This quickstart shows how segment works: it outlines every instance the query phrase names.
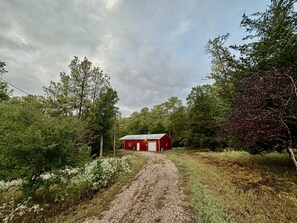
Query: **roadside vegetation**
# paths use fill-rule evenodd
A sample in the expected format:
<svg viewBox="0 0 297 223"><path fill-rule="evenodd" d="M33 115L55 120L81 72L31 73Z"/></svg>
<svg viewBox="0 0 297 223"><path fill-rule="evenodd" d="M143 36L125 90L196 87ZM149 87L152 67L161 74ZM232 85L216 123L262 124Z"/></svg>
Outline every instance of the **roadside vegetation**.
<svg viewBox="0 0 297 223"><path fill-rule="evenodd" d="M31 182L27 179L18 179L5 182L0 180L0 219L4 222L33 222L44 221L47 217L54 216L62 210L76 204L80 201L93 196L93 194L110 185L116 181L119 176L131 171L131 159L136 159L129 156L124 156L120 158L111 158L97 159L86 164L82 167L72 168L68 167L50 172L46 172L34 177L35 178Z"/></svg>
<svg viewBox="0 0 297 223"><path fill-rule="evenodd" d="M296 222L297 200L297 183L296 174L292 164L287 154L273 153L255 156L243 151L217 152L200 152L196 150L176 150L164 154L176 164L180 172L184 187L190 198L191 204L194 210L195 218L196 222L277 222Z"/></svg>
<svg viewBox="0 0 297 223"><path fill-rule="evenodd" d="M44 87L45 96L39 96L11 97L12 93L9 89L6 82L0 82L0 200L0 222L39 222L85 199L92 197L94 193L114 183L119 176L130 171L131 167L129 157L115 157L103 159L103 155L109 154L110 149L115 150L112 139L116 137L115 123L118 109L115 105L118 100L117 93L111 86L109 76L98 67L93 67L91 62L85 57L82 62L75 56L69 66L70 74L60 73L60 81L50 83L49 87ZM0 77L6 73L5 63L0 60Z"/></svg>

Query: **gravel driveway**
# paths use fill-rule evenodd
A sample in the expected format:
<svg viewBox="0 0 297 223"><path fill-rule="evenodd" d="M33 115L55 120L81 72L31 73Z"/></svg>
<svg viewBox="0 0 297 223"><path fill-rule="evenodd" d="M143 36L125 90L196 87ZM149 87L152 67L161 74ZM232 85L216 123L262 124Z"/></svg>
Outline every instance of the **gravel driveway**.
<svg viewBox="0 0 297 223"><path fill-rule="evenodd" d="M94 217L95 218L89 218L84 221L84 223L104 223L121 222L125 223L140 222L146 223L155 222L173 223L184 222L193 222L191 212L185 196L179 182L178 170L175 165L162 154L151 152L138 152L140 155L148 157L148 162L139 172L132 183L123 187L121 192L116 197L110 205L107 211L104 212L101 221Z"/></svg>

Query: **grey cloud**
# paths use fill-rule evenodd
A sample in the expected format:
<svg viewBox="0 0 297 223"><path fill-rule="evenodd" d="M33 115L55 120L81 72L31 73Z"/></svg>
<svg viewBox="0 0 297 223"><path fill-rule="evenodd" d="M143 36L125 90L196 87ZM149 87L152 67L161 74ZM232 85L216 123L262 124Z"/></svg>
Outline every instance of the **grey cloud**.
<svg viewBox="0 0 297 223"><path fill-rule="evenodd" d="M74 56L86 57L92 61L95 66L99 66L110 75L113 87L118 91L120 100L118 105L124 115L128 115L134 111L144 107L151 107L156 104L163 102L172 96L177 96L183 100L194 86L211 82L204 78L210 70L210 59L204 53L204 47L208 39L215 37L226 32L234 32L239 33L238 29L240 17L243 12L251 7L252 13L258 7L264 7L268 0L261 4L256 0L247 1L243 0L224 0L220 1L184 0L177 1L165 0L154 0L150 1L140 0L120 0L116 1L106 0L71 0L67 1L53 0L10 0L0 2L0 59L5 60L9 73L4 77L18 86L34 94L43 94L42 87L49 84L50 80L58 81L60 71L68 71L68 65Z"/></svg>

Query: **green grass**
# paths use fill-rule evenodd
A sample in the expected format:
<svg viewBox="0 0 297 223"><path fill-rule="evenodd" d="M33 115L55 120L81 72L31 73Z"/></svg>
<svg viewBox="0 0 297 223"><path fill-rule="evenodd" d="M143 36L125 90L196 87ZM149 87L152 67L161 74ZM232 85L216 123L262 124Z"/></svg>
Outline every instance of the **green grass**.
<svg viewBox="0 0 297 223"><path fill-rule="evenodd" d="M181 176L191 199L191 204L193 208L196 222L297 222L297 180L294 168L286 154L280 154L274 153L261 156L254 156L244 152L198 152L194 150L179 150L166 154L177 166L180 170Z"/></svg>
<svg viewBox="0 0 297 223"><path fill-rule="evenodd" d="M45 222L59 223L61 222L65 223L80 222L89 217L94 216L100 218L103 211L107 209L110 203L120 191L123 186L131 183L135 176L143 166L146 162L146 158L140 156L136 156L138 157L132 159L131 162L132 167L132 171L121 176L119 178L116 183L115 183L109 187L102 190L95 195L92 199L84 201L76 206L74 206L52 218L49 219Z"/></svg>

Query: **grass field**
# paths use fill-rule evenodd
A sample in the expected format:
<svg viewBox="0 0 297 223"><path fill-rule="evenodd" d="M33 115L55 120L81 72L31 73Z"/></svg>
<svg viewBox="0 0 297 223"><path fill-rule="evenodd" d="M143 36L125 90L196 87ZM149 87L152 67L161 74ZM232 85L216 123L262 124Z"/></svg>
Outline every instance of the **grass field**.
<svg viewBox="0 0 297 223"><path fill-rule="evenodd" d="M130 183L138 172L146 162L146 158L139 156L136 158L131 159L132 171L121 176L119 178L114 184L107 188L102 190L95 194L93 198L85 201L63 212L52 218L47 220L46 222L59 223L63 222L64 223L69 223L80 222L89 217L100 217L103 211L107 209L109 204L115 197L119 192L123 186Z"/></svg>
<svg viewBox="0 0 297 223"><path fill-rule="evenodd" d="M179 168L186 191L189 195L195 216L196 222L293 222L297 222L297 176L294 168L286 154L281 154L273 153L261 156L254 156L244 152L200 152L193 150L176 150L171 152L165 153Z"/></svg>

